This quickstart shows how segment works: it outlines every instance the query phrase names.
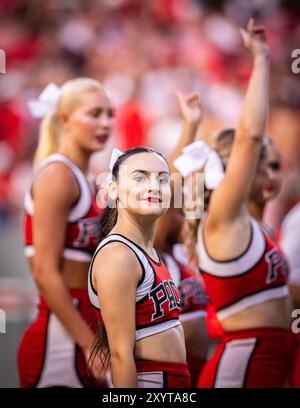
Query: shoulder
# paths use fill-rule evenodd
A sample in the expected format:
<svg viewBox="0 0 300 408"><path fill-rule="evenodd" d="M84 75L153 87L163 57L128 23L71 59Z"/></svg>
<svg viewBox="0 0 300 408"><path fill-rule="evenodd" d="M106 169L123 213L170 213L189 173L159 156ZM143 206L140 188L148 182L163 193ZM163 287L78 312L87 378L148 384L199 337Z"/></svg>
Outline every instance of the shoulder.
<svg viewBox="0 0 300 408"><path fill-rule="evenodd" d="M138 282L142 275L142 271L137 257L133 251L124 244L120 242L111 242L105 246L102 247L95 257L93 265L93 275L95 279L113 280L115 279L124 278Z"/></svg>
<svg viewBox="0 0 300 408"><path fill-rule="evenodd" d="M50 163L38 173L34 181L33 186L33 195L36 199L36 196L47 198L50 202L52 199L58 202L60 201L73 203L78 197L80 190L74 174L70 168L63 163L59 162Z"/></svg>

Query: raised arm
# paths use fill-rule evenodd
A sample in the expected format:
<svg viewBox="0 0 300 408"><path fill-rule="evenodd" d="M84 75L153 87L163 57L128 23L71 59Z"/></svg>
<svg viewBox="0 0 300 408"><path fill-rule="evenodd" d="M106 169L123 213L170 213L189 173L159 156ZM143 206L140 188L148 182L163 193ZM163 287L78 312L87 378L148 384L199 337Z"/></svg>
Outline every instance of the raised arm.
<svg viewBox="0 0 300 408"><path fill-rule="evenodd" d="M136 368L134 359L135 337L136 326L135 321L136 295L137 284L141 277L142 273L138 260L131 250L122 244L118 243L112 243L107 247L102 249L96 258L93 267L93 283L97 290L99 298L99 302L108 340L108 344L111 357L111 366L112 378L114 387L121 388L137 388L137 381Z"/></svg>
<svg viewBox="0 0 300 408"><path fill-rule="evenodd" d="M266 41L264 28L255 26L253 20L250 20L246 31L241 29L241 33L245 47L250 50L253 60L253 67L251 77L248 86L235 136L232 150L224 179L218 187L212 194L207 221L211 225L225 222L226 223L231 222L240 217L246 207L248 197L250 190L256 171L260 155L262 142L268 115L269 64L269 48Z"/></svg>
<svg viewBox="0 0 300 408"><path fill-rule="evenodd" d="M186 146L193 142L195 138L200 125L202 121L203 114L199 96L195 93L185 96L184 96L178 91L175 93L178 100L181 116L183 120L183 128L181 136L177 145L171 155L167 159L170 169L170 175L177 174L180 176L176 179L171 177L171 186L173 194L175 189L179 190L181 187L182 179L174 165L173 161L182 154L182 149ZM172 244L176 242L179 237L180 230L184 220L183 216L178 209L173 209L173 199L169 210L157 220L155 239L155 247L161 251L167 251L171 248Z"/></svg>
<svg viewBox="0 0 300 408"><path fill-rule="evenodd" d="M170 167L170 173L172 174L177 172L176 168L174 167L173 162L177 157L181 155L183 148L194 141L198 128L202 120L203 114L198 94L194 93L184 96L178 91L175 93L177 98L180 110L181 116L183 120L183 127L181 135L179 140L174 150L171 154L167 159Z"/></svg>

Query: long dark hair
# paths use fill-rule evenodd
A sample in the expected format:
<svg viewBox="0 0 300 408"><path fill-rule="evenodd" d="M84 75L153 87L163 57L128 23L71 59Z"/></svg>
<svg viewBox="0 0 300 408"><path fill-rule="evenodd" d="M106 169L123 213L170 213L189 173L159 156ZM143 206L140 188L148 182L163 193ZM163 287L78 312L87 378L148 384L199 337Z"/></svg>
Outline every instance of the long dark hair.
<svg viewBox="0 0 300 408"><path fill-rule="evenodd" d="M110 354L107 333L105 329L104 325L98 324L98 331L92 346L89 362L90 367L98 354L101 361L101 372L107 371L110 365ZM128 150L123 153L116 161L113 167L112 172L113 179L117 181L118 180L120 167L125 160L131 156L142 153L154 153L158 155L163 158L166 162L168 164L164 156L159 152L152 148L148 147L137 147ZM109 204L104 210L103 214L100 221L101 229L101 236L102 240L107 236L114 227L117 221L118 215L118 210L115 205L113 208Z"/></svg>

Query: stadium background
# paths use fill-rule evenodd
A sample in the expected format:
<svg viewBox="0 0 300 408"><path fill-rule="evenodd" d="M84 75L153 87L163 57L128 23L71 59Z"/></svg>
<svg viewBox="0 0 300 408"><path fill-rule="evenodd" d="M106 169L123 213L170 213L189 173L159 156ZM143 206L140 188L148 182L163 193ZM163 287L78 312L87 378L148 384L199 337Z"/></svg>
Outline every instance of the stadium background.
<svg viewBox="0 0 300 408"><path fill-rule="evenodd" d="M300 199L300 73L292 72L292 51L300 48L300 5L298 1L262 0L206 0L0 0L0 47L5 53L6 72L0 74L0 308L6 313L5 333L0 333L0 387L18 387L16 352L21 335L34 313L35 289L23 254L22 239L22 210L24 193L32 173L31 161L37 142L39 121L32 118L26 104L28 100L36 98L50 81L60 85L71 77L90 76L100 80L109 92L116 108L116 117L113 136L102 153L94 156L91 169L96 173L107 170L111 150L115 146L124 149L138 145L152 145L168 155L180 135L181 123L174 90L199 92L205 113L200 135L210 142L216 132L226 126L235 126L239 113L251 66L247 54L243 48L237 26L245 26L249 17L253 16L266 26L272 53L270 96L271 107L268 133L278 144L284 159L284 183L279 197L268 206L266 218L274 226L279 226L285 213L293 201Z"/></svg>

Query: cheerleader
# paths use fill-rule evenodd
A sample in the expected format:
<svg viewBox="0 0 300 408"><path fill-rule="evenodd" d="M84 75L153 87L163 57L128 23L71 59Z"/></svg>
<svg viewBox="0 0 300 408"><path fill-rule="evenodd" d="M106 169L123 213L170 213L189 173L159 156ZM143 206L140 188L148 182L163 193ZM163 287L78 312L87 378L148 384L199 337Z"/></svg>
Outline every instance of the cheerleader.
<svg viewBox="0 0 300 408"><path fill-rule="evenodd" d="M205 366L198 381L198 387L282 387L286 384L291 356L291 337L289 329L287 275L287 265L283 256L279 249L255 218L249 213L249 202L257 201L257 194L261 194L266 178L266 158L263 145L263 138L268 110L269 51L266 41L263 27L257 27L251 19L247 31L241 30L245 46L250 50L253 58L253 68L241 114L224 177L217 187L211 192L207 209L201 220L198 231L197 250L198 260L209 298L216 310L224 332L223 338L212 358ZM222 146L217 143L216 149L220 154Z"/></svg>
<svg viewBox="0 0 300 408"><path fill-rule="evenodd" d="M156 220L168 209L171 196L169 167L165 159L153 149L140 147L112 157L111 168L111 179L109 186L110 205L107 209L102 221L102 230L105 237L97 248L91 264L89 276L89 293L91 302L97 311L101 327L101 334L94 348L94 356L101 356L104 368L110 363L114 387L130 388L134 387L177 388L190 386L190 378L186 362L186 355L183 329L179 319L180 311L180 298L176 287L166 266L157 252L153 248Z"/></svg>
<svg viewBox="0 0 300 408"><path fill-rule="evenodd" d="M86 366L90 356L90 347L93 341L95 328L94 313L88 299L87 284L87 274L92 255L100 240L100 209L95 202L95 188L88 176L89 170L89 159L93 153L102 149L110 136L112 120L112 109L110 101L100 82L87 78L79 78L66 82L60 89L51 83L41 95L38 101L32 101L29 106L35 116L44 117L41 126L39 142L34 160L35 168L33 179L25 198L25 252L40 296L36 320L27 328L20 345L18 360L21 387L97 387L105 385L105 380L101 378L99 365L94 364L93 377Z"/></svg>

